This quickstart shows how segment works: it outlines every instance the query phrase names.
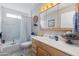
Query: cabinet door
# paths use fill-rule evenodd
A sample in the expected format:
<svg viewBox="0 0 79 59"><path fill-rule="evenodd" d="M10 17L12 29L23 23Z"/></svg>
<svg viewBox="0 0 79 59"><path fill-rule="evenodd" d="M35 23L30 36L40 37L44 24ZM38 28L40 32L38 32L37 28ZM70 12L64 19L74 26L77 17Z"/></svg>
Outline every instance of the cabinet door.
<svg viewBox="0 0 79 59"><path fill-rule="evenodd" d="M32 55L35 56L37 55L37 45L35 40L33 38L32 43Z"/></svg>
<svg viewBox="0 0 79 59"><path fill-rule="evenodd" d="M54 48L52 48L54 55L55 56L69 56L69 55L65 53Z"/></svg>
<svg viewBox="0 0 79 59"><path fill-rule="evenodd" d="M33 55L40 56L70 56L70 55L63 52L57 49L47 45L43 43L36 40L31 41L33 42L32 45L32 49Z"/></svg>
<svg viewBox="0 0 79 59"><path fill-rule="evenodd" d="M48 52L43 49L39 47L38 48L37 52L38 50L38 54L36 55L41 56L49 56L49 54L47 53Z"/></svg>

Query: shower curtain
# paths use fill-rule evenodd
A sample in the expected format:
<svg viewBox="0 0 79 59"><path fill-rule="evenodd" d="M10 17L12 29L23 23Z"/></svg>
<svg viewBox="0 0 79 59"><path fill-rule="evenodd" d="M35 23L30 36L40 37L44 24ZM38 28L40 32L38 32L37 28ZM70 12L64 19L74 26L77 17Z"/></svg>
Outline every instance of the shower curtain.
<svg viewBox="0 0 79 59"><path fill-rule="evenodd" d="M30 35L30 34L28 34L28 31L29 33L32 31L29 31L29 30L31 30L31 26L29 25L29 27L28 27L28 21L32 20L29 17L27 17L27 14L15 10L17 10L9 9L9 8L6 8L4 7L2 8L2 39L5 40L5 42L12 42L13 40L18 42L25 42L27 40L28 35ZM9 13L14 15L18 15L22 17L22 19L18 19L18 18L11 18L11 17L7 17L7 13ZM29 28L29 29L28 29Z"/></svg>

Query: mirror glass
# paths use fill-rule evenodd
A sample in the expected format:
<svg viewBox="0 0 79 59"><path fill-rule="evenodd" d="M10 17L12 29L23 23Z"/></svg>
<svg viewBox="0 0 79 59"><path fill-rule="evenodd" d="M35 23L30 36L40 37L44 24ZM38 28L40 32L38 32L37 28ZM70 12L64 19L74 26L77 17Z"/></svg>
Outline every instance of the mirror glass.
<svg viewBox="0 0 79 59"><path fill-rule="evenodd" d="M45 29L50 28L73 28L74 27L73 24L73 17L75 13L74 3L63 3L59 4L41 13L40 14L40 18L41 18L40 22L41 28Z"/></svg>

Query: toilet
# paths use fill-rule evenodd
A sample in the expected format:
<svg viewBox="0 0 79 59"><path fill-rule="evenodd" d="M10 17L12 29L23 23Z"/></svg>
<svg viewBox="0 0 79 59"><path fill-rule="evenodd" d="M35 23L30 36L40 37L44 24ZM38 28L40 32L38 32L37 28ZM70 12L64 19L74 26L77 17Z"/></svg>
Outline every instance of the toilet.
<svg viewBox="0 0 79 59"><path fill-rule="evenodd" d="M32 55L32 41L29 41L22 43L20 47L21 47L22 53L22 55L27 55L28 56Z"/></svg>
<svg viewBox="0 0 79 59"><path fill-rule="evenodd" d="M28 41L20 44L22 45L20 47L22 48L26 48L32 45L32 41Z"/></svg>

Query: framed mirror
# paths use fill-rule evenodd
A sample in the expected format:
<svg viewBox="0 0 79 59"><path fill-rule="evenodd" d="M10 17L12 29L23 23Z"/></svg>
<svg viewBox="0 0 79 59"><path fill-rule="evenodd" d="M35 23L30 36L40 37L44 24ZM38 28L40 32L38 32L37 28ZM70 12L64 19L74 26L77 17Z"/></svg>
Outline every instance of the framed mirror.
<svg viewBox="0 0 79 59"><path fill-rule="evenodd" d="M37 25L36 23L38 22L38 16L34 16L33 18L34 26L38 26Z"/></svg>
<svg viewBox="0 0 79 59"><path fill-rule="evenodd" d="M75 12L74 4L75 5L74 3L62 3L60 4L59 4L49 9L42 13L40 13L40 19L41 17L40 24L42 29L48 29L49 30L51 29L54 30L52 29L57 30L73 30L73 26L74 28L73 23L73 19Z"/></svg>

